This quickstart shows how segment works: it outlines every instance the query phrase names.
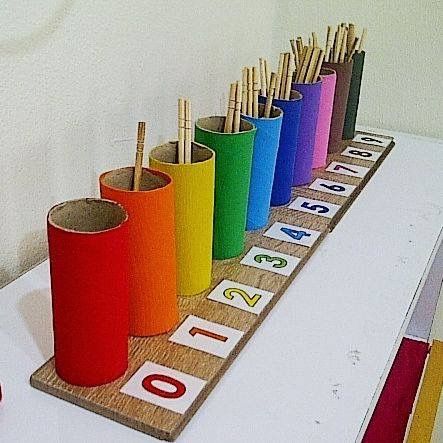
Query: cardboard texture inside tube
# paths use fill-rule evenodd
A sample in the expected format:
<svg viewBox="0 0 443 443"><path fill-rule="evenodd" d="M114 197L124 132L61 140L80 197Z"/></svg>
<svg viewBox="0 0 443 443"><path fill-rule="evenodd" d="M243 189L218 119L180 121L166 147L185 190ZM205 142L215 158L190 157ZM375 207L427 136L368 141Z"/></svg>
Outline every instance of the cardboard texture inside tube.
<svg viewBox="0 0 443 443"><path fill-rule="evenodd" d="M133 182L134 168L132 167L127 167L108 172L103 179L104 183L109 186L117 189L131 191ZM154 174L143 168L139 191L148 191L163 187L169 183L162 177Z"/></svg>
<svg viewBox="0 0 443 443"><path fill-rule="evenodd" d="M171 141L153 149L150 154L151 157L160 162L172 164L178 164L177 149L178 141ZM195 142L192 142L191 147L192 147L191 158L191 163L198 163L206 161L213 157L214 153L206 147Z"/></svg>
<svg viewBox="0 0 443 443"><path fill-rule="evenodd" d="M86 198L84 199L70 201L57 205L50 210L48 217L48 222L52 225L61 229L79 232L98 232L108 230L117 227L127 219L127 215L123 207L113 202L104 200Z"/></svg>
<svg viewBox="0 0 443 443"><path fill-rule="evenodd" d="M224 133L225 116L214 116L213 117L201 118L198 121L198 126L207 131L220 133ZM240 122L240 132L253 130L252 124L241 119ZM239 133L231 133L233 135L237 134ZM230 133L226 133L228 136Z"/></svg>

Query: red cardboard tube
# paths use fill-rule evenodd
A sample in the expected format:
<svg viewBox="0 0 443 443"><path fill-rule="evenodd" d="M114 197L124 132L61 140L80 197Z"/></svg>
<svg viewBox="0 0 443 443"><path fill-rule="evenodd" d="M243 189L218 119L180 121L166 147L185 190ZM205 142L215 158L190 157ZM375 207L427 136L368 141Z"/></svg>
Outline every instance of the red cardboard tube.
<svg viewBox="0 0 443 443"><path fill-rule="evenodd" d="M51 280L54 339L55 369L60 378L71 384L83 386L96 386L113 381L125 373L128 363L128 314L129 294L128 275L129 267L128 254L129 236L128 215L122 206L109 200L91 199L83 199L70 201L56 205L48 213L47 224Z"/></svg>

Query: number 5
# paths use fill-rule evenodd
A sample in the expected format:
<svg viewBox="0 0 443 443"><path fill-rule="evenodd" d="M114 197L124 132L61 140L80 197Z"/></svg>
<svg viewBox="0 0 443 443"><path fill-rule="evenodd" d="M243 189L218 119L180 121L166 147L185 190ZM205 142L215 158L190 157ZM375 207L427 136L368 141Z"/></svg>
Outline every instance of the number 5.
<svg viewBox="0 0 443 443"><path fill-rule="evenodd" d="M325 206L317 204L313 204L311 205L307 202L303 202L301 205L303 208L314 211L314 212L319 211L317 212L321 214L328 213L330 209Z"/></svg>

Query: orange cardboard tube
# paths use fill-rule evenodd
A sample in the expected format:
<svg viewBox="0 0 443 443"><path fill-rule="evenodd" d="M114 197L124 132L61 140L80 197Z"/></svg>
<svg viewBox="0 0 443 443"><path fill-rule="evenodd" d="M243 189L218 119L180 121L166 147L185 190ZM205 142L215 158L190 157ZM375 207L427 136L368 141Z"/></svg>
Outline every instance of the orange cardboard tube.
<svg viewBox="0 0 443 443"><path fill-rule="evenodd" d="M100 189L102 197L118 202L125 208L129 215L129 230L130 268L129 285L130 289L129 312L129 335L140 336L149 336L164 333L170 330L178 323L179 317L176 284L176 253L174 211L174 192L172 180L167 174L145 168L143 170L139 191L131 191L134 171L133 166L103 173L100 177Z"/></svg>

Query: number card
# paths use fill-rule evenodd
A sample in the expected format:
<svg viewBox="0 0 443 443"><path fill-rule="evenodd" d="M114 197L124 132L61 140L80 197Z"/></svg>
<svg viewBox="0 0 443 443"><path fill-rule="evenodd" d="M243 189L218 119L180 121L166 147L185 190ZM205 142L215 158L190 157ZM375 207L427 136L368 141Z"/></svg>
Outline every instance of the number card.
<svg viewBox="0 0 443 443"><path fill-rule="evenodd" d="M181 414L185 413L206 384L204 380L164 366L148 361L146 361L134 374L121 389L120 392L147 402L170 410Z"/></svg>
<svg viewBox="0 0 443 443"><path fill-rule="evenodd" d="M361 159L366 160L373 162L376 162L382 154L382 152L370 151L359 148L348 146L341 154L341 155L353 158Z"/></svg>
<svg viewBox="0 0 443 443"><path fill-rule="evenodd" d="M169 339L169 341L184 345L222 358L226 358L244 334L243 332L217 323L211 322L190 314Z"/></svg>
<svg viewBox="0 0 443 443"><path fill-rule="evenodd" d="M331 162L325 170L331 172L345 175L355 177L363 178L370 169L370 168L345 163L335 162Z"/></svg>
<svg viewBox="0 0 443 443"><path fill-rule="evenodd" d="M276 222L262 235L272 238L283 241L310 247L314 244L318 237L320 236L321 232L298 226L295 226L278 222Z"/></svg>
<svg viewBox="0 0 443 443"><path fill-rule="evenodd" d="M366 134L357 134L353 139L352 141L360 143L378 146L385 148L389 146L391 142L391 139L388 139L380 137L370 135Z"/></svg>
<svg viewBox="0 0 443 443"><path fill-rule="evenodd" d="M254 267L286 276L290 275L300 261L300 258L274 251L254 246L248 252L241 261L241 264Z"/></svg>
<svg viewBox="0 0 443 443"><path fill-rule="evenodd" d="M290 209L296 210L329 218L331 218L337 213L340 208L340 205L338 205L320 200L316 200L304 197L297 197L289 206Z"/></svg>
<svg viewBox="0 0 443 443"><path fill-rule="evenodd" d="M308 188L310 189L337 195L345 196L346 197L350 196L356 187L356 186L319 178L317 178L311 184Z"/></svg>
<svg viewBox="0 0 443 443"><path fill-rule="evenodd" d="M269 302L272 298L274 294L270 292L250 286L228 280L224 280L208 295L207 299L226 304L254 314L259 314Z"/></svg>

